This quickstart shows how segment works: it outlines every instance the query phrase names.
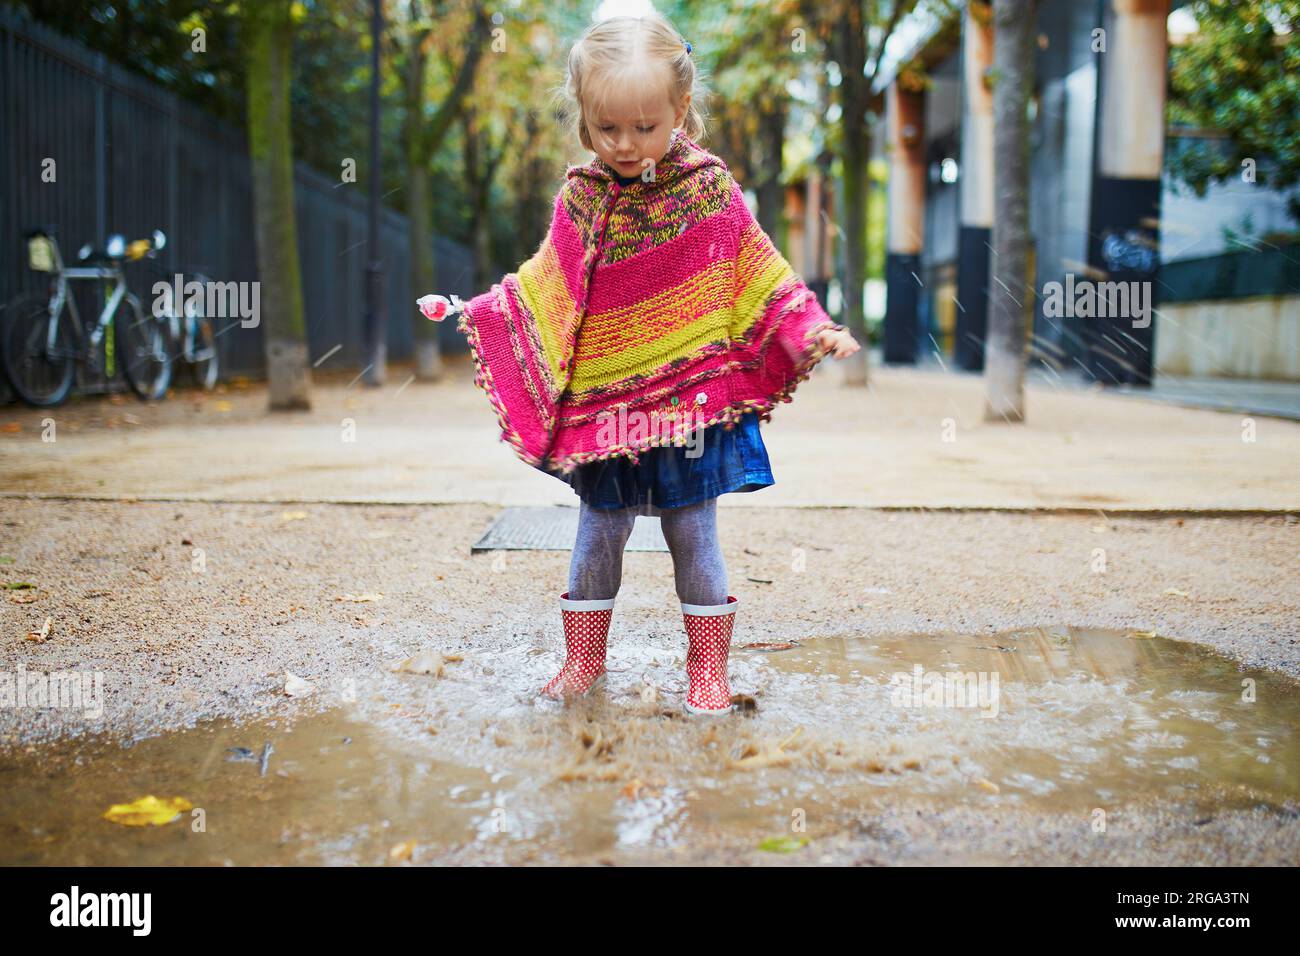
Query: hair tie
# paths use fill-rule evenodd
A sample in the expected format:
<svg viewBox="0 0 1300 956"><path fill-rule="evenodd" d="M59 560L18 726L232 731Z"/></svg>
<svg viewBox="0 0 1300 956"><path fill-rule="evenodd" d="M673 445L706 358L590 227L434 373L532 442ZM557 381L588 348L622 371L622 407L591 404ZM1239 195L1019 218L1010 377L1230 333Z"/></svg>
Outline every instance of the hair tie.
<svg viewBox="0 0 1300 956"><path fill-rule="evenodd" d="M692 53L693 48L690 42L683 40L688 55Z"/></svg>

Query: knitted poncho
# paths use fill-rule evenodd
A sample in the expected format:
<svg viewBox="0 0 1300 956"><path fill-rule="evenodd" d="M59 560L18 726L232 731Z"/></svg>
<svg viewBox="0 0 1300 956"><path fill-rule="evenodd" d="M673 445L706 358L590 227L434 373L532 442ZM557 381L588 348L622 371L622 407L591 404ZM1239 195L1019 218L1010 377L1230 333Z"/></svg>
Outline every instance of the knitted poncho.
<svg viewBox="0 0 1300 956"><path fill-rule="evenodd" d="M531 259L465 305L457 326L467 337L476 367L475 382L487 392L506 440L522 460L536 467L567 472L587 462L623 455L637 462L639 452L660 445L685 445L690 428L730 426L748 411L758 411L765 422L776 403L786 401L825 353L814 336L836 326L758 225L724 162L678 131L651 178L620 186L616 171L600 159L570 168L556 197L549 232Z"/></svg>

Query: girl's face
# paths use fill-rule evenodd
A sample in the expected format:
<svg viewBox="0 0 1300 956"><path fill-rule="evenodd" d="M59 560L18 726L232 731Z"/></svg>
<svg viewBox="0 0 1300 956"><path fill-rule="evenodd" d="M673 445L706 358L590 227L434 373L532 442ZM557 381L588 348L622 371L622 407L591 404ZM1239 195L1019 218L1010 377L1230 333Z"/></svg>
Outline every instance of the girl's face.
<svg viewBox="0 0 1300 956"><path fill-rule="evenodd" d="M663 87L656 83L636 88L625 86L611 90L601 103L585 111L589 135L598 156L623 176L640 175L649 164L645 162L658 163L668 148L674 128L682 125L687 114L691 96L687 94L682 104L675 108Z"/></svg>

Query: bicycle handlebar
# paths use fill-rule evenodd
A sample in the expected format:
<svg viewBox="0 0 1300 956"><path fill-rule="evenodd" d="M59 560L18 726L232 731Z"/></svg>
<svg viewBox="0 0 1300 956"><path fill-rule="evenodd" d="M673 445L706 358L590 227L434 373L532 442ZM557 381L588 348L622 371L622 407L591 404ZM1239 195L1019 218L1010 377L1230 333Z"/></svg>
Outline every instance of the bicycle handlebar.
<svg viewBox="0 0 1300 956"><path fill-rule="evenodd" d="M166 235L160 230L154 230L152 237L138 239L127 243L121 234L112 234L103 247L97 247L90 243L85 244L78 252L77 261L82 263L133 262L156 256L157 251L166 246ZM32 240L44 240L56 250L57 244L54 226L49 225L28 229L23 235L31 247ZM46 255L38 257L42 262L53 257ZM40 271L48 271L50 266L46 265ZM39 268L34 261L31 267Z"/></svg>

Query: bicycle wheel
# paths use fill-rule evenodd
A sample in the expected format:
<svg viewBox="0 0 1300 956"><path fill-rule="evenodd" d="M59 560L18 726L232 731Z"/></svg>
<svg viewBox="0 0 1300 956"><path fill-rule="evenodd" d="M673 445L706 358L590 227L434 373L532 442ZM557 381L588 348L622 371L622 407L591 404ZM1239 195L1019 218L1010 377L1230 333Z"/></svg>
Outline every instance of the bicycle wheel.
<svg viewBox="0 0 1300 956"><path fill-rule="evenodd" d="M30 293L15 297L9 302L0 321L0 354L5 374L13 390L22 400L35 407L54 407L66 401L74 382L77 351L75 336L70 319L52 319L49 309L49 298L45 295ZM56 343L53 352L47 348L50 321L57 321Z"/></svg>
<svg viewBox="0 0 1300 956"><path fill-rule="evenodd" d="M214 328L209 319L200 313L186 319L193 323L194 335L193 355L190 367L194 382L197 386L209 391L213 389L217 383L219 375L219 358Z"/></svg>
<svg viewBox="0 0 1300 956"><path fill-rule="evenodd" d="M125 311L120 306L113 319L117 345L118 358L128 385L141 400L158 400L164 396L170 383L172 365L169 338L164 321L144 312L137 297L129 293L124 297Z"/></svg>

